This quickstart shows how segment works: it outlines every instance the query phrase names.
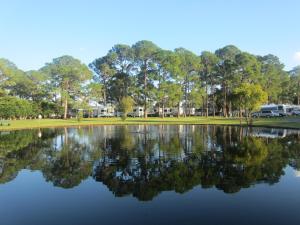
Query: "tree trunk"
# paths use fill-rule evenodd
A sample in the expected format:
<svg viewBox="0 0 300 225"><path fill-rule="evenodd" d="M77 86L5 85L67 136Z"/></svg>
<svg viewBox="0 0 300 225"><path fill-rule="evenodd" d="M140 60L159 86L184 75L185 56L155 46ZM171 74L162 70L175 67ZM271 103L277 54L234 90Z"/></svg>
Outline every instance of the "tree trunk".
<svg viewBox="0 0 300 225"><path fill-rule="evenodd" d="M106 87L103 93L104 103L105 107L107 103L107 101L106 97L107 99L106 94Z"/></svg>
<svg viewBox="0 0 300 225"><path fill-rule="evenodd" d="M300 83L298 80L298 86L297 90L298 88L297 93L297 105L300 105L300 92L299 91L300 87Z"/></svg>
<svg viewBox="0 0 300 225"><path fill-rule="evenodd" d="M104 87L103 96L104 105L106 106L107 100L106 91L107 93L107 83L105 78L103 82Z"/></svg>
<svg viewBox="0 0 300 225"><path fill-rule="evenodd" d="M213 113L213 117L215 117L215 96L213 92L212 98L214 99L212 99Z"/></svg>
<svg viewBox="0 0 300 225"><path fill-rule="evenodd" d="M147 77L146 66L146 62L145 64L144 79L144 118L147 118Z"/></svg>
<svg viewBox="0 0 300 225"><path fill-rule="evenodd" d="M206 117L208 117L208 88L206 83L205 87L206 85L205 90L206 88Z"/></svg>
<svg viewBox="0 0 300 225"><path fill-rule="evenodd" d="M250 111L249 114L249 123L252 128L253 123L253 119Z"/></svg>
<svg viewBox="0 0 300 225"><path fill-rule="evenodd" d="M232 103L233 102L229 101L229 117L232 117L232 113L233 115L232 110Z"/></svg>
<svg viewBox="0 0 300 225"><path fill-rule="evenodd" d="M215 92L214 94L215 89L212 76L211 75L210 86L211 84L212 99L211 101L212 105L213 113L213 117L215 117Z"/></svg>
<svg viewBox="0 0 300 225"><path fill-rule="evenodd" d="M178 104L178 109L177 116L179 119L180 115L180 101Z"/></svg>
<svg viewBox="0 0 300 225"><path fill-rule="evenodd" d="M224 96L223 111L223 116L226 117L227 117L227 90L225 82L224 85L224 89L223 87L224 91Z"/></svg>
<svg viewBox="0 0 300 225"><path fill-rule="evenodd" d="M68 103L67 97L65 97L64 106L64 119L67 119Z"/></svg>
<svg viewBox="0 0 300 225"><path fill-rule="evenodd" d="M166 117L165 116L164 113L165 107L163 102L162 107L162 118ZM159 111L159 110L158 109L158 111Z"/></svg>
<svg viewBox="0 0 300 225"><path fill-rule="evenodd" d="M204 96L202 96L202 103L201 116L204 116L205 115L204 111L205 107L204 103L205 101Z"/></svg>
<svg viewBox="0 0 300 225"><path fill-rule="evenodd" d="M240 106L239 109L239 113L240 123L240 127L242 124L242 110Z"/></svg>
<svg viewBox="0 0 300 225"><path fill-rule="evenodd" d="M188 79L186 75L185 82L185 97L184 110L183 115L184 113L184 117L186 117L187 107L187 95L188 89L187 91L188 87Z"/></svg>

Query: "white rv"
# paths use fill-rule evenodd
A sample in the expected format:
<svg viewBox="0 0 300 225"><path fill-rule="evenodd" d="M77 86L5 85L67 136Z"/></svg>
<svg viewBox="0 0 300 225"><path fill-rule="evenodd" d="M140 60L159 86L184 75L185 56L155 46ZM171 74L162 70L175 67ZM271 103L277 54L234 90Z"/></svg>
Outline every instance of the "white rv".
<svg viewBox="0 0 300 225"><path fill-rule="evenodd" d="M115 114L115 108L111 105L107 104L109 105L102 106L98 107L98 117L113 117Z"/></svg>
<svg viewBox="0 0 300 225"><path fill-rule="evenodd" d="M261 106L261 110L260 110L261 112L266 111L271 111L275 113L277 113L281 116L286 116L291 114L292 108L291 106L283 104L277 104L279 105L273 104L269 104L271 105L265 105Z"/></svg>
<svg viewBox="0 0 300 225"><path fill-rule="evenodd" d="M132 112L128 113L128 116L135 117L143 117L144 115L144 108L140 106L136 106L138 107L134 107Z"/></svg>
<svg viewBox="0 0 300 225"><path fill-rule="evenodd" d="M174 109L172 108L167 107L163 108L159 107L156 107L154 110L156 116L160 116L160 118L163 114L165 116L163 117L168 117L173 116L173 113Z"/></svg>
<svg viewBox="0 0 300 225"><path fill-rule="evenodd" d="M174 107L172 110L172 112L173 116L177 116L179 113L180 116L184 114L184 108L180 106L178 109L178 107Z"/></svg>
<svg viewBox="0 0 300 225"><path fill-rule="evenodd" d="M194 108L187 108L186 111L186 115L190 116L194 116L196 113L196 109Z"/></svg>
<svg viewBox="0 0 300 225"><path fill-rule="evenodd" d="M181 106L180 108L179 106L179 115L181 116L185 114L187 116L195 116L196 114L196 109L194 108L186 108L185 110L185 108ZM178 107L174 107L172 110L173 116L177 116L178 112Z"/></svg>

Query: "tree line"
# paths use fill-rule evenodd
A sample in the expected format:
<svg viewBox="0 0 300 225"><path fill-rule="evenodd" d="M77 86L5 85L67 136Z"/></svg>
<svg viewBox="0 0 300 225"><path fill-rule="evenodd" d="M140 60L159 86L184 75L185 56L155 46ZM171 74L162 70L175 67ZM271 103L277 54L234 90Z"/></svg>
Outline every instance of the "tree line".
<svg viewBox="0 0 300 225"><path fill-rule="evenodd" d="M67 118L70 109L89 109L89 100L104 103L120 104L125 98L137 105L143 106L146 118L150 107L154 104L162 108L169 107L179 107L183 102L184 116L188 116L188 109L193 107L202 109L203 115L222 115L226 117L233 116L235 111L241 116L243 111L249 114L261 104L266 103L283 103L300 104L300 66L296 67L290 71L286 71L283 64L277 56L270 54L263 56L254 55L243 51L232 45L228 45L213 52L205 51L198 55L184 48L177 48L172 51L163 49L151 42L143 40L131 45L117 44L110 49L106 55L96 59L86 66L79 60L67 55L56 58L38 70L22 71L13 63L6 59L0 59L0 118L33 118L40 114L47 118L54 114Z"/></svg>

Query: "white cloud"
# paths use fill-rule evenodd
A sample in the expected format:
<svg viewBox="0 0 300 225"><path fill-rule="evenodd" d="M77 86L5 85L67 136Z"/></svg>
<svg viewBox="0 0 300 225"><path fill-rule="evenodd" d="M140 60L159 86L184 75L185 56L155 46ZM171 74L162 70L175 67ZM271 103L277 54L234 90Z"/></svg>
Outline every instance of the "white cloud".
<svg viewBox="0 0 300 225"><path fill-rule="evenodd" d="M85 47L81 47L80 46L79 51L84 52L82 51L86 51L86 48ZM300 53L300 52L299 51L299 53Z"/></svg>
<svg viewBox="0 0 300 225"><path fill-rule="evenodd" d="M300 63L300 51L299 51L295 53L294 56L294 60L298 63Z"/></svg>

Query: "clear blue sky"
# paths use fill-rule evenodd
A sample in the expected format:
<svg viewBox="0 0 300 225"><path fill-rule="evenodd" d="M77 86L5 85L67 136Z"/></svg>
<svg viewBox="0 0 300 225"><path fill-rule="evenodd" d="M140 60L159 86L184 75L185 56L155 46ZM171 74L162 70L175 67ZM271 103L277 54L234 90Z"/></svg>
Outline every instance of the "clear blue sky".
<svg viewBox="0 0 300 225"><path fill-rule="evenodd" d="M113 45L119 43L132 44L140 40L150 40L165 49L173 49L177 47L184 47L198 54L204 50L212 51L229 44L233 44L245 51L261 55L271 53L279 56L288 69L300 64L300 0L147 0L44 0L0 0L0 57L5 57L16 63L22 69L26 70L39 68L55 57L68 54L80 59L87 64L97 57L103 56Z"/></svg>

